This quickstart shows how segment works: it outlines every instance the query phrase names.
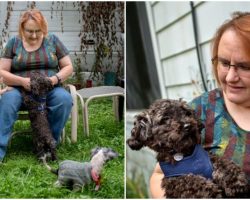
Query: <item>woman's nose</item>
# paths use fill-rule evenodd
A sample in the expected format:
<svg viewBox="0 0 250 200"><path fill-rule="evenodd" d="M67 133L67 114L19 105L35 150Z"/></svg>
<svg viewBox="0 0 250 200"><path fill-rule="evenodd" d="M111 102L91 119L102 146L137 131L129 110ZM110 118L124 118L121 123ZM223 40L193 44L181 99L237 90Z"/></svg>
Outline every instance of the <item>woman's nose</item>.
<svg viewBox="0 0 250 200"><path fill-rule="evenodd" d="M237 68L233 67L235 66L230 66L230 67L227 73L226 77L226 81L229 82L234 82L238 81L240 77L239 76L238 71L237 73Z"/></svg>
<svg viewBox="0 0 250 200"><path fill-rule="evenodd" d="M37 38L37 36L35 32L34 31L31 35L31 38Z"/></svg>

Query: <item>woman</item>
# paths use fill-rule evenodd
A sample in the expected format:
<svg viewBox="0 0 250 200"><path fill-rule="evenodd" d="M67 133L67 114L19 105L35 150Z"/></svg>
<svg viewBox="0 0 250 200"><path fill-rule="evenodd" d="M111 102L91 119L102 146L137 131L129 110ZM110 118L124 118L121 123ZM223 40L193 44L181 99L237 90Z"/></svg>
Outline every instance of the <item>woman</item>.
<svg viewBox="0 0 250 200"><path fill-rule="evenodd" d="M29 76L31 71L37 71L47 74L55 88L47 95L47 105L49 113L48 118L55 140L58 142L63 128L71 111L72 104L72 100L71 96L64 88L60 87L60 83L67 79L72 73L73 69L68 50L55 35L48 33L48 26L46 20L40 11L35 9L31 9L23 13L20 19L19 26L19 34L10 39L3 50L0 62L0 77L2 77L5 84L13 87L12 89L7 91L1 96L0 105L0 161L2 161L5 155L8 142L9 141L13 125L17 118L17 114L22 105L22 98L20 93L20 89L23 88L28 91L30 90L30 80Z"/></svg>
<svg viewBox="0 0 250 200"><path fill-rule="evenodd" d="M250 181L250 125L249 121L250 117L250 13L244 13L236 12L230 21L226 21L217 31L213 40L212 47L212 57L213 69L219 88L212 91L208 92L193 100L190 104L196 111L197 115L201 118L205 126L202 135L202 143L206 147L210 147L215 154L232 160L243 168L242 169L247 175ZM150 184L151 193L153 198L162 198L164 194L160 186L163 175L158 163L157 164L151 177Z"/></svg>

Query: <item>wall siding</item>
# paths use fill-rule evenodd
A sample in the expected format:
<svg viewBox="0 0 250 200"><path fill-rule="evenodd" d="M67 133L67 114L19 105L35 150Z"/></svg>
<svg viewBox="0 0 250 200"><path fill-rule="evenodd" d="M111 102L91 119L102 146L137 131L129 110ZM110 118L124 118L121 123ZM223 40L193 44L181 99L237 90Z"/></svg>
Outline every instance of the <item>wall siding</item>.
<svg viewBox="0 0 250 200"><path fill-rule="evenodd" d="M159 70L161 71L159 80L163 80L162 83L164 85L163 98L174 98L180 95L188 101L195 97L189 94L197 94L196 87L192 87L193 74L196 74L196 81L200 83L199 69L195 45L190 2L165 2L161 1L156 3L150 2L146 2L151 10L148 17L152 19L153 22L151 30L155 36L156 49L158 57L156 57L160 64ZM197 19L198 34L204 61L205 72L209 82L213 81L210 54L210 43L214 33L219 25L229 18L231 13L238 10L243 11L250 11L250 2L212 2L195 2L195 7ZM180 94L182 86L184 92L188 84L190 85L189 90L191 91Z"/></svg>
<svg viewBox="0 0 250 200"><path fill-rule="evenodd" d="M80 18L80 14L76 7L73 6L73 1L65 1L63 4L63 10L61 11L61 4L55 1L52 6L52 1L37 1L36 6L44 15L48 22L48 26L49 32L51 32L58 36L70 52L70 57L72 58L72 62L74 61L75 55L81 55L80 46L80 41L79 34L81 27L82 22ZM23 1L16 1L14 4L9 21L9 37L17 34L18 28L19 18L22 12L27 9L27 5L31 2ZM83 72L87 72L91 71L92 66L95 60L95 52L93 48L93 45L89 45L87 51L86 58L86 62L83 62L81 66ZM0 2L0 16L2 20L0 20L0 30L3 29L7 13L7 2L2 1L4 2ZM117 55L119 50L120 52L123 47L118 45L113 55L113 63L117 63L118 59ZM117 25L117 34L120 39L124 37ZM3 44L3 46L7 43L8 38L6 38ZM93 39L90 32L88 39ZM54 11L58 7L59 11ZM63 17L61 21L61 13ZM83 61L84 59L82 56L81 59ZM61 29L63 24L63 30Z"/></svg>

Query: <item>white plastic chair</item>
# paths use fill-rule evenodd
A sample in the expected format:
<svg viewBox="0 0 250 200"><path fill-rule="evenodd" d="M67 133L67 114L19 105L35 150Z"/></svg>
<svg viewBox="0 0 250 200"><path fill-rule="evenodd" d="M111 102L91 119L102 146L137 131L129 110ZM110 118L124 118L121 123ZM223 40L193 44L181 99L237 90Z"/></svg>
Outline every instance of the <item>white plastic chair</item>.
<svg viewBox="0 0 250 200"><path fill-rule="evenodd" d="M118 98L119 96L123 96L124 98L124 89L118 86L100 86L96 87L84 88L76 91L77 93L77 97L79 97L81 103L82 109L82 110L84 129L83 131L89 136L89 127L88 104L89 104L91 100L98 98L109 97L113 97L113 107L116 120L120 119L119 118L118 103ZM84 104L84 99L86 99L86 101Z"/></svg>

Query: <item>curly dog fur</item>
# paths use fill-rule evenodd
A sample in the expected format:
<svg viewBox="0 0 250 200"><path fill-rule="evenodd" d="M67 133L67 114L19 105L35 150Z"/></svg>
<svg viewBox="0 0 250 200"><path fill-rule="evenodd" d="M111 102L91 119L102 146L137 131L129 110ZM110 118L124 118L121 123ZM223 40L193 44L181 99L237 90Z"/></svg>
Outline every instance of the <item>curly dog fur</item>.
<svg viewBox="0 0 250 200"><path fill-rule="evenodd" d="M167 163L176 167L177 162L175 157L176 153L182 154L184 158L192 154L196 146L200 141L200 134L203 126L199 119L196 116L194 111L187 105L185 101L179 100L158 100L151 105L150 108L137 115L131 132L131 136L127 141L127 143L132 150L139 150L143 147L149 147L157 153L157 161ZM206 178L199 174L188 173L184 175L169 177L164 177L162 180L161 186L165 192L165 197L170 198L224 198L247 197L248 193L248 181L244 173L242 172L240 167L233 162L209 153L208 159L211 161L211 178Z"/></svg>
<svg viewBox="0 0 250 200"><path fill-rule="evenodd" d="M52 161L57 159L56 154L56 142L52 135L52 132L48 120L48 112L46 106L46 96L49 91L53 89L52 83L49 78L42 74L37 72L32 72L30 77L31 83L31 92L28 92L22 89L22 94L24 101L25 106L28 110L31 123L32 129L34 133L33 139L34 147L34 152L40 160L45 154L50 153Z"/></svg>

